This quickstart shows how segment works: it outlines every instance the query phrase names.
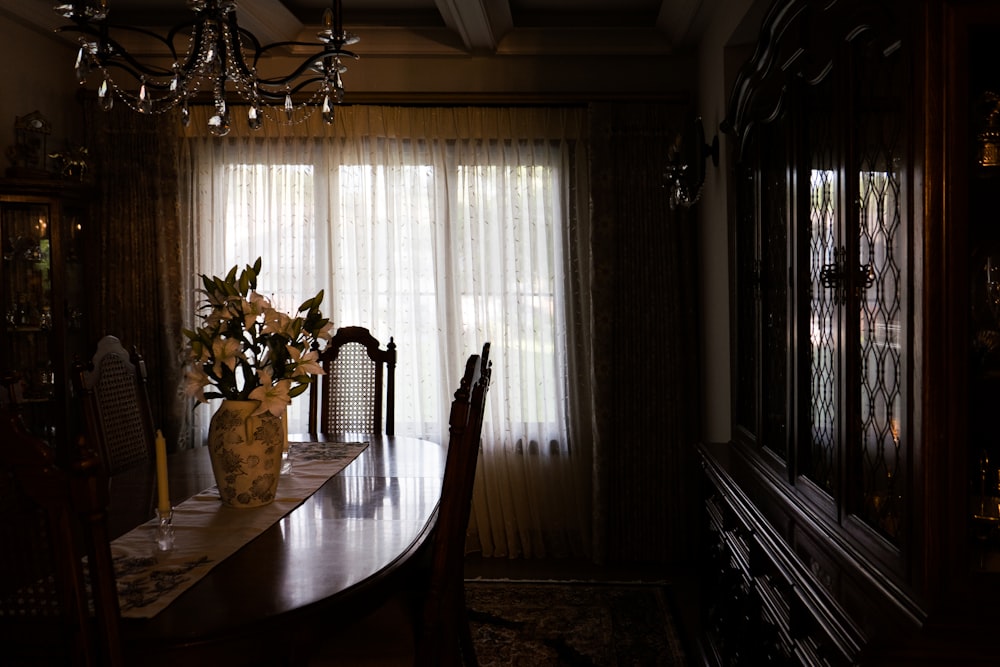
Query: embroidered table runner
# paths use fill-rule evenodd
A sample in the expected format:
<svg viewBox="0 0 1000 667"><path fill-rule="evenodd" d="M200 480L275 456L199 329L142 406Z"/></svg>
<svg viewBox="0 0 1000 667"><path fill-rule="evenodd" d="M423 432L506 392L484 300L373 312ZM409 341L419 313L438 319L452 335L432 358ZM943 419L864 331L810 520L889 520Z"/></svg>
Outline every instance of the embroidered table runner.
<svg viewBox="0 0 1000 667"><path fill-rule="evenodd" d="M154 616L220 562L268 528L303 502L331 477L341 471L367 447L369 443L308 443L289 444L290 471L281 475L274 502L258 508L231 508L221 504L217 488L213 486L173 508L174 548L166 552L157 551L155 539L157 522L154 518L115 540L111 544L122 616L128 618L149 618Z"/></svg>

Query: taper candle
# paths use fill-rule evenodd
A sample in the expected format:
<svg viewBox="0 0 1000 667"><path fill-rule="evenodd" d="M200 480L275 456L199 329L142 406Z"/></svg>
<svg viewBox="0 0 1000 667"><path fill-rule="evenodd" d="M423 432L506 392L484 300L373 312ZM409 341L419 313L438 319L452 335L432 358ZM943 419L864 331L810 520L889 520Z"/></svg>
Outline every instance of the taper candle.
<svg viewBox="0 0 1000 667"><path fill-rule="evenodd" d="M167 473L166 443L162 432L158 429L156 433L155 446L158 498L158 504L157 506L161 516L167 516L171 510Z"/></svg>

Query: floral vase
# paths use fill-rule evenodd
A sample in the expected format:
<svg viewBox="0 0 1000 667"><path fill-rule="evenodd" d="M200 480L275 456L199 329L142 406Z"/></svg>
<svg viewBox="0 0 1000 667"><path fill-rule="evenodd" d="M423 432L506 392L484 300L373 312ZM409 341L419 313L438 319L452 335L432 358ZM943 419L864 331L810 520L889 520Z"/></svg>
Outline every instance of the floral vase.
<svg viewBox="0 0 1000 667"><path fill-rule="evenodd" d="M268 412L253 416L259 405L257 400L224 400L210 420L208 439L209 453L221 501L230 507L249 508L265 505L274 501L280 474L284 437L283 419Z"/></svg>

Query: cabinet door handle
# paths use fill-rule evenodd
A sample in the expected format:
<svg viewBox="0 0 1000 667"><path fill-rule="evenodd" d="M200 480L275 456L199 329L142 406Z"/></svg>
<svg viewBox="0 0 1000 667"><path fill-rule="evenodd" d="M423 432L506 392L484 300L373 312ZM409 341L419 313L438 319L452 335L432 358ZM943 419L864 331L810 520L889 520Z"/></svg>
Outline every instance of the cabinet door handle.
<svg viewBox="0 0 1000 667"><path fill-rule="evenodd" d="M844 304L847 278L846 261L846 249L841 246L834 250L834 262L823 265L819 275L820 282L825 288L835 290L834 302L838 304ZM858 267L855 285L855 296L859 298L862 291L869 288L874 284L875 278L873 265L869 262Z"/></svg>

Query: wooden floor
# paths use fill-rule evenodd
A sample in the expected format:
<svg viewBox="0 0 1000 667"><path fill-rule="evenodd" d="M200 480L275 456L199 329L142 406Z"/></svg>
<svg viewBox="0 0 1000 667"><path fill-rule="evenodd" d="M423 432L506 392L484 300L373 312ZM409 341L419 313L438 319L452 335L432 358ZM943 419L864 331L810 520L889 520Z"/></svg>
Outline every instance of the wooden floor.
<svg viewBox="0 0 1000 667"><path fill-rule="evenodd" d="M476 554L469 554L465 562L465 579L580 581L578 582L641 582L670 584L673 608L684 643L685 653L690 657L697 655L695 639L700 631L697 574L692 568L666 568L662 566L612 565L597 565L589 562L564 559L524 559L484 558Z"/></svg>

